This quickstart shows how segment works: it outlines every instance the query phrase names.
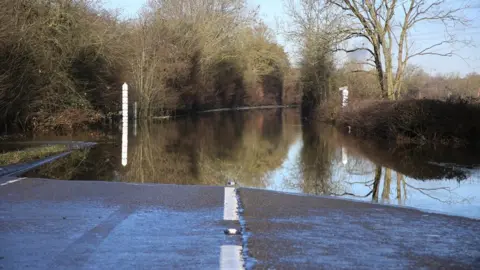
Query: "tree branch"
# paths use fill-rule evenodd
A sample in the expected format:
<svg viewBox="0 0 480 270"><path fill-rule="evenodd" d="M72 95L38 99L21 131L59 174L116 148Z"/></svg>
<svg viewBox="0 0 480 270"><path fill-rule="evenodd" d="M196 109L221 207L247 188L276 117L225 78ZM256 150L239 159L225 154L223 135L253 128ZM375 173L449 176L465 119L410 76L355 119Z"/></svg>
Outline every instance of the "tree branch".
<svg viewBox="0 0 480 270"><path fill-rule="evenodd" d="M454 54L452 53L454 52L442 53L431 52L431 50L444 44L449 44L452 42L448 41L442 41L425 48L417 53L411 54L407 57L405 61L407 61L412 58L417 56L432 55L441 56L450 57Z"/></svg>
<svg viewBox="0 0 480 270"><path fill-rule="evenodd" d="M375 55L373 51L371 49L363 47L358 47L356 48L350 49L346 49L340 48L334 49L334 52L342 51L347 53L351 53L359 51L365 51L369 52L373 57Z"/></svg>

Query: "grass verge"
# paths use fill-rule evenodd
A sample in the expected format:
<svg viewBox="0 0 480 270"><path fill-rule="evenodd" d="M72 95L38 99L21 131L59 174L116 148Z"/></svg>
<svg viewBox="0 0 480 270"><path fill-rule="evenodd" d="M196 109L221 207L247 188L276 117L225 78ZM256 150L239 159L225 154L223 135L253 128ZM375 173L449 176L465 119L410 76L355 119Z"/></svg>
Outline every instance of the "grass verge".
<svg viewBox="0 0 480 270"><path fill-rule="evenodd" d="M28 148L20 150L7 152L0 154L0 166L4 166L19 163L27 162L46 157L50 156L54 154L62 152L67 150L67 145L48 145L46 146Z"/></svg>

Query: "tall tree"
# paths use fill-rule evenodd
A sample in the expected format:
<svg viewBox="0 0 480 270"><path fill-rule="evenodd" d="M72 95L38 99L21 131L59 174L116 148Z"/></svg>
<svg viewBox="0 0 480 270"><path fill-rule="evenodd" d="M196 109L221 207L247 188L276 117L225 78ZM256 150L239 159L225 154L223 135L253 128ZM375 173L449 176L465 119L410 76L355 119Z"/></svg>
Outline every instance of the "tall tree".
<svg viewBox="0 0 480 270"><path fill-rule="evenodd" d="M285 0L284 5L289 21L285 31L286 38L298 45L299 53L300 80L302 92L302 117L309 118L311 112L322 102L328 99L334 88L332 81L334 66L333 48L335 47L337 34L330 30L339 28L342 21L338 14L329 9L326 0Z"/></svg>
<svg viewBox="0 0 480 270"><path fill-rule="evenodd" d="M455 25L468 25L468 21L462 12L469 6L464 5L455 7L449 6L446 0L328 0L333 6L343 11L346 17L353 19L353 23L349 30L342 32L346 40L354 38L363 38L367 44L346 49L347 54L357 51L366 51L370 55L369 62L376 70L383 98L390 99L397 98L402 85L402 76L409 61L414 57L427 55L448 56L454 56L453 49L447 52L437 51L447 45L451 45L462 41L448 32ZM421 24L437 24L441 24L447 34L444 39L425 46L419 49L415 49L415 45L411 35L414 28Z"/></svg>

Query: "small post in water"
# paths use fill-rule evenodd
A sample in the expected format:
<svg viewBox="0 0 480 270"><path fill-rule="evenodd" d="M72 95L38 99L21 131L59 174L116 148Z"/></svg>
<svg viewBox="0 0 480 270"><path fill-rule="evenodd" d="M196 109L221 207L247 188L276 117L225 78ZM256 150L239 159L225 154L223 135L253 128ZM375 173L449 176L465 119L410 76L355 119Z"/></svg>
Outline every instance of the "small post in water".
<svg viewBox="0 0 480 270"><path fill-rule="evenodd" d="M121 161L123 166L126 166L127 164L128 141L128 86L125 82L122 86L122 146Z"/></svg>
<svg viewBox="0 0 480 270"><path fill-rule="evenodd" d="M349 91L348 90L348 86L343 86L345 87L340 87L339 90L341 92L342 96L342 107L346 107L348 104L348 95Z"/></svg>

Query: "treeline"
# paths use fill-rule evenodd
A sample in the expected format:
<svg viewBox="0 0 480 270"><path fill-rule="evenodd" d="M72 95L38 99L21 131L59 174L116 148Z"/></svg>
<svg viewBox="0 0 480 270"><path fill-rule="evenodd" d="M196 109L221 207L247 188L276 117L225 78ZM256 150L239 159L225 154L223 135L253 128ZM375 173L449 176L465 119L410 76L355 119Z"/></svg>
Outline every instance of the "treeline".
<svg viewBox="0 0 480 270"><path fill-rule="evenodd" d="M446 56L455 56L456 52L445 49L445 53L438 53L442 44L463 44L463 40L450 36L443 37L441 43L415 48L409 45L413 40L407 40L419 24L426 23L442 22L446 32L457 24L468 27L470 19L463 11L469 7L461 5L455 9L441 0L434 0L431 5L425 4L425 0L410 0L408 9L403 3L384 0L374 2L355 0L283 0L288 20L285 24L284 34L286 38L297 46L298 58L299 84L302 95L302 112L305 118L311 119L316 117L332 119L339 112L341 105L339 88L347 85L349 89L349 107L356 106L352 103L358 100L397 100L413 98L442 99L447 97L458 96L462 98L479 96L480 84L480 74L471 73L463 77L456 75L431 75L412 65L411 59L427 55ZM395 28L389 26L393 24L398 24Z"/></svg>
<svg viewBox="0 0 480 270"><path fill-rule="evenodd" d="M455 96L465 98L475 98L479 96L480 86L480 74L472 73L462 76L458 74L437 74L433 75L426 72L421 68L413 65L407 67L403 80L402 86L398 92L398 99L425 98L434 99L443 99ZM366 66L354 60L348 62L340 68L336 70L336 78L340 84L349 86L349 95L352 100L381 99L379 84L378 86L376 71L367 69Z"/></svg>
<svg viewBox="0 0 480 270"><path fill-rule="evenodd" d="M304 119L327 121L333 121L338 118L341 111L342 98L339 88L347 85L349 91L348 102L350 109L358 109L384 99L378 79L378 72L364 63L353 59L341 64L337 62L332 45L318 46L322 40L322 34L318 33L319 42L314 46L307 43L301 48L299 66L296 70L298 74L297 80L302 97L302 114ZM411 65L406 67L401 86L395 93L395 100L424 99L446 101L450 104L467 103L480 104L480 74L472 73L462 76L458 74L429 74L419 67Z"/></svg>
<svg viewBox="0 0 480 270"><path fill-rule="evenodd" d="M271 30L259 19L255 11L248 8L245 0L152 0L142 10L137 19L123 21L115 14L88 0L4 0L0 8L0 122L2 131L13 127L36 131L64 128L71 129L90 123L96 123L120 109L121 85L126 80L130 85L130 100L138 101L140 117L171 114L181 111L192 111L205 109L254 105L287 104L298 102L298 90L285 51L274 40Z"/></svg>
<svg viewBox="0 0 480 270"><path fill-rule="evenodd" d="M302 111L305 118L328 120L335 118L341 109L341 95L339 88L347 85L349 92L348 99L351 108L365 105L367 101L383 100L382 93L378 80L377 71L360 61L350 60L343 64L336 62L333 50L329 47L306 45L302 47L300 58L300 65L296 70L299 89L302 94ZM427 99L471 102L480 103L480 74L472 73L462 76L458 74L429 74L419 67L411 65L407 67L403 77L401 88L397 89L396 100L413 99ZM318 39L322 40L320 33Z"/></svg>

